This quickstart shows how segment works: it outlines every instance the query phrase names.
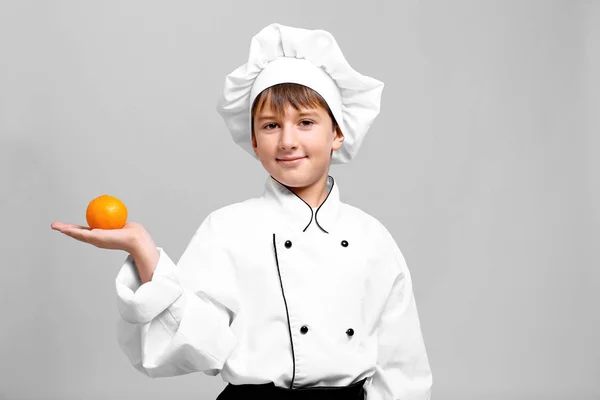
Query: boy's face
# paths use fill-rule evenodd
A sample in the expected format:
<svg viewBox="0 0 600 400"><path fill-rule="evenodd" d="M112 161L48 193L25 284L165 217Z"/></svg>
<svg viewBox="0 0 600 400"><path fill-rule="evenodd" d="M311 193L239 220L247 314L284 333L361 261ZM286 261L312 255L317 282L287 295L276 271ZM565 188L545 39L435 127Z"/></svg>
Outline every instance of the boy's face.
<svg viewBox="0 0 600 400"><path fill-rule="evenodd" d="M335 130L327 110L320 107L296 110L290 105L286 105L284 117L280 117L270 109L268 102L261 112L257 112L254 118L254 132L252 136L252 145L263 166L273 177L287 186L296 187L307 187L328 174L331 160L331 152L340 148L343 141L343 134ZM295 161L283 161L289 158L301 158Z"/></svg>

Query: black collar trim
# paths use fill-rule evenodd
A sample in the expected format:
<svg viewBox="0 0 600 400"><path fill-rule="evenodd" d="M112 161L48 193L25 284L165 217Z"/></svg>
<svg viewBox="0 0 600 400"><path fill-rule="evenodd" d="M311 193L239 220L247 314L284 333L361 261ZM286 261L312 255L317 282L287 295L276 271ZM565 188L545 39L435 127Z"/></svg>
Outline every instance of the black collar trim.
<svg viewBox="0 0 600 400"><path fill-rule="evenodd" d="M327 200L335 184L334 178L330 175L328 175L328 179L331 178L332 182L331 188L328 192L326 197L324 200L319 206L314 214L315 221L320 229L325 233L329 234L329 232L324 229L319 223L317 217L318 212L323 205ZM285 187L305 204L306 204L311 212L311 217L309 222L303 230L304 233L312 222L313 218L313 210L311 206L303 199L287 186L271 176L272 179L276 181L280 184Z"/></svg>

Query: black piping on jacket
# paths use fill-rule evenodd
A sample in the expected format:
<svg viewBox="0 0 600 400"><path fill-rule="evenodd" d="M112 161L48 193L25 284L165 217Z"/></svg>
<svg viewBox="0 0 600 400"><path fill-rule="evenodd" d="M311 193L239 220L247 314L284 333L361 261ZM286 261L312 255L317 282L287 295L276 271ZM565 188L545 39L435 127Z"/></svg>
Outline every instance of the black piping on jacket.
<svg viewBox="0 0 600 400"><path fill-rule="evenodd" d="M328 234L329 234L319 223L317 218L316 217L321 207L327 200L335 184L334 178L332 176L328 175L328 179L330 176L332 180L332 185L325 199L319 206L314 214L315 220L319 228L324 232ZM313 211L311 206L303 199L299 196L286 185L278 181L278 180L271 176L271 178L278 182L280 184L285 187L292 193L306 204L309 208L311 212L311 218L308 224L303 230L303 233L309 227L312 221L313 217Z"/></svg>
<svg viewBox="0 0 600 400"><path fill-rule="evenodd" d="M283 284L281 277L280 271L277 254L276 240L275 233L273 233L273 247L274 247L276 263L280 282L283 297L286 310L287 319L288 323L288 329L289 333L292 352L293 368L293 373L292 380L290 386L292 390L295 377L295 359L293 342L291 330L291 326L290 322L288 309L284 291Z"/></svg>
<svg viewBox="0 0 600 400"><path fill-rule="evenodd" d="M283 297L285 306L288 325L288 330L290 338L290 342L292 351L293 369L292 382L291 380L290 388L292 390L295 378L295 357L291 326L286 298L280 271L277 254L276 237L275 233L273 233L273 245L278 274ZM309 227L312 221L313 217L313 211L311 206L287 186L283 184L271 176L271 178L279 183L286 188L295 195L306 204L309 208L311 212L311 218L307 226L303 229L303 233ZM321 227L316 217L321 207L325 202L328 198L335 183L333 177L331 177L332 181L332 185L324 201L319 206L314 214L315 220L319 228L325 233L330 234L325 229ZM328 174L328 178L330 177Z"/></svg>

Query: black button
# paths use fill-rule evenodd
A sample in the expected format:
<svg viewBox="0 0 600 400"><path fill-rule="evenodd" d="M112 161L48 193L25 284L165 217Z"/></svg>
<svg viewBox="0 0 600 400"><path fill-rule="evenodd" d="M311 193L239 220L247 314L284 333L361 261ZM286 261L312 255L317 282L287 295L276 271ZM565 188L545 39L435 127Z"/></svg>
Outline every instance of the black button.
<svg viewBox="0 0 600 400"><path fill-rule="evenodd" d="M300 330L302 334L305 334L308 330L307 326L305 325L303 326L302 326Z"/></svg>
<svg viewBox="0 0 600 400"><path fill-rule="evenodd" d="M343 247L347 247L348 246L348 242L345 240L344 239L341 243L341 244Z"/></svg>
<svg viewBox="0 0 600 400"><path fill-rule="evenodd" d="M292 242L289 240L288 239L285 243L285 247L289 249L292 245Z"/></svg>
<svg viewBox="0 0 600 400"><path fill-rule="evenodd" d="M351 328L350 328L346 331L347 335L352 336L354 334L354 330Z"/></svg>

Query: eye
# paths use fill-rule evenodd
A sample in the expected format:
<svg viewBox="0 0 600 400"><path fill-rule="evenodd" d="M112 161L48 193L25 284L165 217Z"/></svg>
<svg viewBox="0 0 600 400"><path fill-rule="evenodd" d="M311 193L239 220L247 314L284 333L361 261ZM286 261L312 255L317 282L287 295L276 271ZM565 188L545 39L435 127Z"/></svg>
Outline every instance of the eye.
<svg viewBox="0 0 600 400"><path fill-rule="evenodd" d="M271 126L274 130L274 127L278 124L274 123L271 123L266 125L262 128L265 129L269 130L272 128L270 128Z"/></svg>
<svg viewBox="0 0 600 400"><path fill-rule="evenodd" d="M303 126L309 126L313 124L313 122L308 120L304 120L300 122L302 123L300 124L303 124Z"/></svg>

